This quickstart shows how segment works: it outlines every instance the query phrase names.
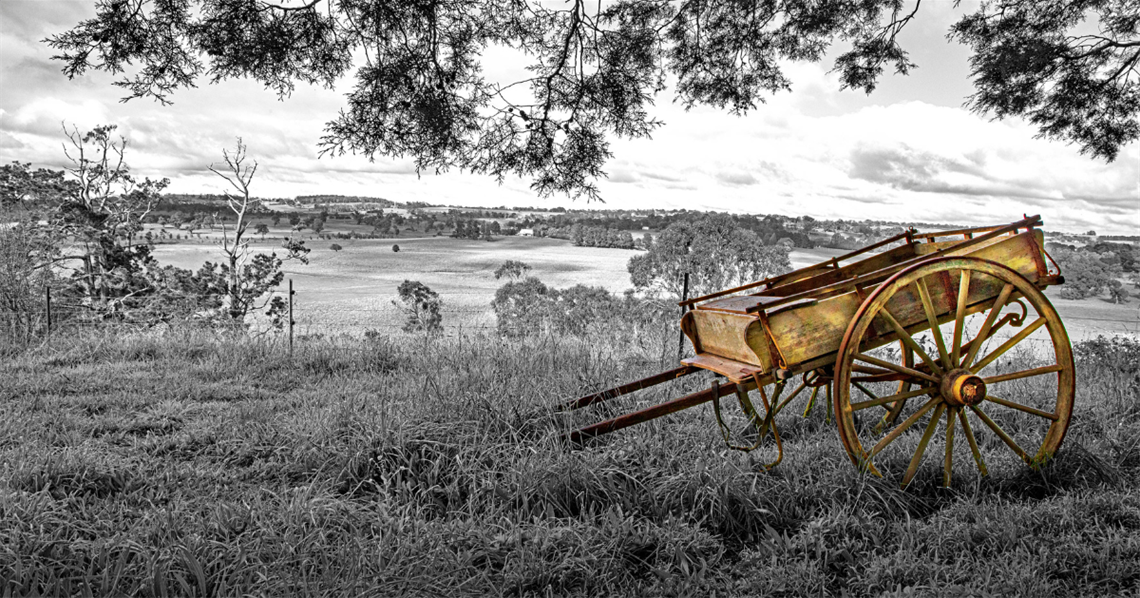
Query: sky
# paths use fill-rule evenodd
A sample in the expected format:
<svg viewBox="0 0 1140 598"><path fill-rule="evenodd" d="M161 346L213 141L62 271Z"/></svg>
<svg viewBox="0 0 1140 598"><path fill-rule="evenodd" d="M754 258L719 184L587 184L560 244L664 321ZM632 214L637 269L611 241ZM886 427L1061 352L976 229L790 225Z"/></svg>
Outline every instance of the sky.
<svg viewBox="0 0 1140 598"><path fill-rule="evenodd" d="M970 86L967 48L945 39L947 29L972 3L954 9L953 0L927 0L900 40L918 66L909 76L885 75L873 95L842 90L829 63L788 65L792 87L743 117L710 108L682 109L668 90L658 98L654 116L666 122L647 140L613 140L614 157L604 166L609 177L599 183L604 205L558 196L540 199L523 179L507 179L501 186L489 177L457 172L418 175L409 161L356 156L320 157L318 143L326 122L336 117L352 79L334 89L299 86L286 101L251 81L230 81L177 92L170 107L139 98L123 104L112 75L92 72L68 81L43 40L95 14L91 0L0 0L0 163L29 162L38 167L64 168L63 126L84 131L101 124L115 124L130 143L127 159L136 175L171 179L168 191L178 193L222 193L227 183L208 170L241 136L259 167L252 191L262 197L333 194L381 197L396 201L475 206L540 206L599 209L693 209L842 219L938 222L973 225L1007 223L1035 213L1043 216L1046 229L1107 234L1140 234L1140 143L1125 147L1113 164L1080 155L1073 145L1035 138L1035 129L1019 119L996 121L964 108ZM506 54L486 56L488 76L510 76L520 66Z"/></svg>

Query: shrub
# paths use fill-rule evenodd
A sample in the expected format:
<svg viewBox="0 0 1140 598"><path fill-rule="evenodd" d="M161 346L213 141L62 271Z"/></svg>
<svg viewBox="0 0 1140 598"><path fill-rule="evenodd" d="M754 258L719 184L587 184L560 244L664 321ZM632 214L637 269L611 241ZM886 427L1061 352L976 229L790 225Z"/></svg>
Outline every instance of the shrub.
<svg viewBox="0 0 1140 598"><path fill-rule="evenodd" d="M507 260L493 273L496 281L504 276L513 281L520 279L524 276L532 269L530 265L520 261L514 260Z"/></svg>
<svg viewBox="0 0 1140 598"><path fill-rule="evenodd" d="M394 244L392 247L392 251L395 252L399 252L400 250L400 248L398 244Z"/></svg>
<svg viewBox="0 0 1140 598"><path fill-rule="evenodd" d="M399 302L393 301L394 305L406 313L407 319L403 327L403 331L412 332L420 331L431 332L437 332L442 330L442 317L441 312L442 302L438 294L422 283L418 281L405 280L398 288Z"/></svg>

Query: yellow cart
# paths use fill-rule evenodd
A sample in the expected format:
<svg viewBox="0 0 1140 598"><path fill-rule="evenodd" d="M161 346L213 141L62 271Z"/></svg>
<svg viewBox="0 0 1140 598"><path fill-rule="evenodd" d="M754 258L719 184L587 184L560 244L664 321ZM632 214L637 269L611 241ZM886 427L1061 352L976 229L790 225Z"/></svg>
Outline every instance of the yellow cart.
<svg viewBox="0 0 1140 598"><path fill-rule="evenodd" d="M739 450L754 450L770 432L779 454L767 467L776 466L784 454L775 416L800 395L808 397L804 415L809 414L821 389L825 389L846 452L857 467L877 475L900 475L903 487L912 482L931 440L937 436L943 448L943 485L950 485L956 441L964 437L977 472L987 474L987 460L1017 459L1035 468L1051 459L1061 445L1071 416L1075 382L1070 341L1061 320L1041 289L1064 282L1058 267L1044 251L1040 217L1034 216L1007 225L920 234L912 229L863 249L785 274L682 302L681 328L692 344L695 356L682 360L678 368L564 403L559 409L575 410L700 371L717 374L708 389L573 431L568 438L577 442L710 401L727 444ZM750 428L753 442L738 445L721 410L720 398L734 393ZM760 410L749 397L754 390L760 397Z"/></svg>

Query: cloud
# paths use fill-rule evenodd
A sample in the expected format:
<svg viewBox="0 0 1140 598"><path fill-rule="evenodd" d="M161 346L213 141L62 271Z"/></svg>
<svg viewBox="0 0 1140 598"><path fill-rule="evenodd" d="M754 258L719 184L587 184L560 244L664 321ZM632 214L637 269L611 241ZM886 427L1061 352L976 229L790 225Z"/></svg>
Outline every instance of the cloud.
<svg viewBox="0 0 1140 598"><path fill-rule="evenodd" d="M721 182L731 185L742 186L754 185L758 182L755 177L749 172L719 172L714 177Z"/></svg>
<svg viewBox="0 0 1140 598"><path fill-rule="evenodd" d="M615 169L607 178L610 182L622 184L629 183L633 183L639 180L637 176L628 170L622 169Z"/></svg>

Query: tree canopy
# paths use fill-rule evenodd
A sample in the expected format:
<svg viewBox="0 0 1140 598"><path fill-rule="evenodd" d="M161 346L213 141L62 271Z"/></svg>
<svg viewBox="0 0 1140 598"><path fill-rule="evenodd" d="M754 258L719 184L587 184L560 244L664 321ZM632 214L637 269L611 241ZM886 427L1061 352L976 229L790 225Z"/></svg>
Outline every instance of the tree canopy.
<svg viewBox="0 0 1140 598"><path fill-rule="evenodd" d="M675 222L667 227L653 242L646 252L630 259L626 266L635 289L653 292L662 291L675 298L682 298L684 290L684 274L690 274L688 298L695 297L790 271L789 248L783 244L767 245L752 231L740 228L735 220L727 214L706 214L697 218Z"/></svg>
<svg viewBox="0 0 1140 598"><path fill-rule="evenodd" d="M789 61L821 61L836 41L845 45L833 64L843 87L871 92L885 69L905 74L914 66L898 37L921 9L921 0L722 0L570 0L558 3L518 0L98 0L95 17L48 39L69 78L93 69L116 73L129 97L169 102L172 94L201 80L254 79L285 98L299 82L330 87L354 70L355 84L342 111L328 122L321 143L324 152L412 159L420 172L462 169L494 176L521 175L543 196L558 193L598 199L597 181L611 152L610 139L647 137L662 123L651 114L656 97L669 87L685 108L704 104L742 115L791 84L783 69ZM1124 145L1140 137L1140 6L1133 0L984 0L951 28L948 36L970 47L975 93L968 102L974 110L1000 118L1019 116L1034 124L1042 137L1075 143L1084 154L1112 161ZM491 81L484 72L489 49L511 48L527 57L527 75L515 81Z"/></svg>

